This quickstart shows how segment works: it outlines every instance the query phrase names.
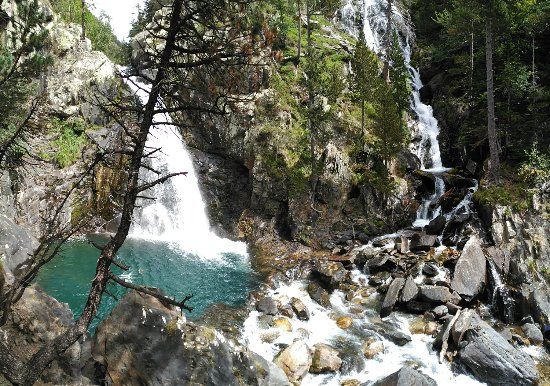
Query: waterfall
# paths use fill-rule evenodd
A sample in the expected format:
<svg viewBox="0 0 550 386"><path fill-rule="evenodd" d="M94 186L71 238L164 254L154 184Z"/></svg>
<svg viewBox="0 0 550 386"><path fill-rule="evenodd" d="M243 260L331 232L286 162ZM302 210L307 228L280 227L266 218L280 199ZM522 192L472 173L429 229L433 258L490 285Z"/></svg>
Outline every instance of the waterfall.
<svg viewBox="0 0 550 386"><path fill-rule="evenodd" d="M493 289L491 302L493 309L501 318L506 323L512 323L514 318L514 301L510 294L509 289L503 281L501 276L497 269L493 259L487 259L490 269L490 276L492 280Z"/></svg>
<svg viewBox="0 0 550 386"><path fill-rule="evenodd" d="M151 156L149 167L140 169L140 176L143 181L152 181L163 175L171 173L187 172L186 176L177 176L147 191L142 194L155 200L140 199L129 237L170 243L184 252L208 259L220 258L224 253L229 253L247 256L246 244L221 238L211 231L205 205L199 187L197 176L189 153L179 131L168 114L156 114L146 144L146 152L158 151ZM142 103L147 103L150 87L134 78L126 82Z"/></svg>

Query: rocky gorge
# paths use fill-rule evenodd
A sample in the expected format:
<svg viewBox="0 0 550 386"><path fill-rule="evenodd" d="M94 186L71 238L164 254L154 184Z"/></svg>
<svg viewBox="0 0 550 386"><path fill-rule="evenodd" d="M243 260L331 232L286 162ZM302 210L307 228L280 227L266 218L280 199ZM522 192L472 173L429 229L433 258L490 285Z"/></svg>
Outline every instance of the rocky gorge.
<svg viewBox="0 0 550 386"><path fill-rule="evenodd" d="M238 308L213 303L199 319L190 319L180 309L144 293L129 291L120 299L107 317L49 366L38 384L190 385L448 385L452 384L529 385L550 383L549 357L550 329L549 251L550 187L547 182L531 190L526 208L490 204L476 196L480 173L464 165L438 170L424 164L429 147L422 149L423 133L413 111L409 118L414 132L410 149L402 149L390 167L395 188L390 198L371 185L357 181L348 147L355 137L344 127L330 127L337 134L323 147L323 171L314 205L304 186L303 176L293 169L289 139L265 125L269 122L291 132L294 111L278 101L282 91L265 79L277 76L277 67L269 62L248 75L251 79L246 89L247 101L231 112L229 120L188 113L182 136L193 162L210 225L223 237L248 242L251 266L261 277L261 283ZM78 26L62 22L44 2L50 15L49 26L54 63L45 77L45 100L28 145L38 153L51 153L53 134L46 130L50 117L77 118L89 123L80 160L67 168L45 161L34 169L0 170L0 254L2 258L2 288L7 288L17 279L40 242L49 210L79 177L79 170L101 149L120 147L124 140L121 128L109 121L90 99L90 91L100 89L103 95L121 93L124 87L117 77L117 68L103 53L92 50L90 41L81 42ZM0 333L4 342L17 357L28 360L35 351L74 324L73 311L33 284L27 289ZM94 218L79 234L113 232L120 204L115 195L124 176L125 159L121 156L98 170L65 209L61 222L69 224L87 213ZM342 55L352 50L353 33L341 26L341 18L322 28L325 47ZM144 32L133 37L134 61L153 43ZM344 102L335 102L337 109L345 110Z"/></svg>

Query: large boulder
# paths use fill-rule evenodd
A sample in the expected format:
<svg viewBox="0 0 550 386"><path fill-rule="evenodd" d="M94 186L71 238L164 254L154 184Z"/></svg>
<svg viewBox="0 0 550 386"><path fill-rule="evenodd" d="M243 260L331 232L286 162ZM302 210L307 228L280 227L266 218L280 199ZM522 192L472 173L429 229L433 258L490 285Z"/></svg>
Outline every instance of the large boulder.
<svg viewBox="0 0 550 386"><path fill-rule="evenodd" d="M437 383L431 378L423 374L418 371L407 365L396 372L384 378L373 383L372 386L437 386Z"/></svg>
<svg viewBox="0 0 550 386"><path fill-rule="evenodd" d="M437 217L430 221L428 225L424 229L427 234L432 235L440 235L443 230L446 224L446 220L445 216L441 215L437 216Z"/></svg>
<svg viewBox="0 0 550 386"><path fill-rule="evenodd" d="M404 285L401 291L400 298L400 302L407 303L415 299L418 293L418 287L416 283L415 282L413 277L409 275L406 280Z"/></svg>
<svg viewBox="0 0 550 386"><path fill-rule="evenodd" d="M30 234L29 230L19 225L15 224L12 220L5 216L0 214L0 258L2 258L3 266L6 273L17 275L18 268L25 264L26 261L30 259L32 253L38 246L38 241Z"/></svg>
<svg viewBox="0 0 550 386"><path fill-rule="evenodd" d="M324 344L320 343L313 346L313 351L312 364L309 371L313 373L320 373L335 372L341 369L342 364L342 360L339 356L339 352L331 346Z"/></svg>
<svg viewBox="0 0 550 386"><path fill-rule="evenodd" d="M406 280L403 278L395 278L391 283L389 287L383 302L381 306L380 315L382 317L386 317L390 315L395 305L398 300L399 294L404 285Z"/></svg>
<svg viewBox="0 0 550 386"><path fill-rule="evenodd" d="M411 251L415 252L424 251L428 251L437 244L438 240L436 235L429 235L416 233L412 236L409 247Z"/></svg>
<svg viewBox="0 0 550 386"><path fill-rule="evenodd" d="M312 358L309 347L302 341L296 341L289 346L281 351L274 360L274 363L282 369L293 384L299 384L302 379L308 372L312 364Z"/></svg>
<svg viewBox="0 0 550 386"><path fill-rule="evenodd" d="M312 299L323 307L327 308L331 305L330 300L330 294L323 288L317 283L312 282L307 285L307 291L309 295Z"/></svg>
<svg viewBox="0 0 550 386"><path fill-rule="evenodd" d="M435 304L444 304L452 300L453 298L452 294L448 288L441 286L436 286L424 285L420 286L419 297L421 299L429 302Z"/></svg>
<svg viewBox="0 0 550 386"><path fill-rule="evenodd" d="M456 264L453 277L451 283L451 288L459 294L465 300L470 301L479 295L483 289L486 283L486 259L480 244L480 239L476 236L472 236L466 244L459 259Z"/></svg>
<svg viewBox="0 0 550 386"><path fill-rule="evenodd" d="M153 384L172 385L192 384L211 385L233 385L250 384L269 385L274 384L281 385L288 384L283 373L246 349L225 340L213 329L186 322L178 309L166 307L155 298L132 291L121 300L109 316L98 327L92 345L93 367L104 369L103 377L112 384L135 385Z"/></svg>
<svg viewBox="0 0 550 386"><path fill-rule="evenodd" d="M472 310L467 310L461 313L453 327L452 335L456 345L459 347L459 360L464 365L480 380L489 384L503 386L534 385L537 379L537 371L533 359L527 354L515 348L500 334L485 322Z"/></svg>
<svg viewBox="0 0 550 386"><path fill-rule="evenodd" d="M334 262L326 260L317 260L315 263L311 273L312 277L320 282L321 285L330 290L333 290L339 287L339 285L346 281L349 277L349 272L344 267L342 263L338 262Z"/></svg>

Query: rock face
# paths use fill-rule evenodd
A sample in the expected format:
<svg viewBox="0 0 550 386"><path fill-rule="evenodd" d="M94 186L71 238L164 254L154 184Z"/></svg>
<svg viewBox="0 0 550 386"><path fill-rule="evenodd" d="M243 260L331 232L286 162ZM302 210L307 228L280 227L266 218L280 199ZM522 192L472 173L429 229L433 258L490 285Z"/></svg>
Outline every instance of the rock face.
<svg viewBox="0 0 550 386"><path fill-rule="evenodd" d="M398 371L372 384L372 386L437 386L437 383L432 379L409 366L404 366Z"/></svg>
<svg viewBox="0 0 550 386"><path fill-rule="evenodd" d="M38 245L38 241L31 234L28 229L16 224L9 218L1 214L0 215L0 257L2 258L4 271L5 271L17 276L17 268L26 262L30 257L30 255Z"/></svg>
<svg viewBox="0 0 550 386"><path fill-rule="evenodd" d="M469 239L465 246L460 257L457 262L451 284L451 288L455 291L462 297L467 300L471 300L480 294L486 282L486 259L479 240L475 235Z"/></svg>
<svg viewBox="0 0 550 386"><path fill-rule="evenodd" d="M325 344L316 344L313 348L312 366L309 371L313 373L318 373L335 372L339 370L342 364L342 361L337 350Z"/></svg>
<svg viewBox="0 0 550 386"><path fill-rule="evenodd" d="M273 362L284 371L290 382L297 385L307 373L312 365L312 357L308 346L302 341L296 341L280 352Z"/></svg>
<svg viewBox="0 0 550 386"><path fill-rule="evenodd" d="M209 328L187 323L176 309L167 308L154 298L131 291L119 303L108 318L99 325L92 346L92 355L95 362L92 366L105 369L103 377L114 384L135 385L151 384L174 385L189 384L214 385L238 385L243 384L269 385L273 384L282 385L288 384L285 375L275 366L271 366L264 360L244 349L230 344L214 330Z"/></svg>
<svg viewBox="0 0 550 386"><path fill-rule="evenodd" d="M453 337L460 348L459 353L460 362L466 366L478 379L491 385L533 385L537 379L537 371L534 363L530 356L515 348L501 335L480 318L474 311L468 310L460 315L453 328Z"/></svg>

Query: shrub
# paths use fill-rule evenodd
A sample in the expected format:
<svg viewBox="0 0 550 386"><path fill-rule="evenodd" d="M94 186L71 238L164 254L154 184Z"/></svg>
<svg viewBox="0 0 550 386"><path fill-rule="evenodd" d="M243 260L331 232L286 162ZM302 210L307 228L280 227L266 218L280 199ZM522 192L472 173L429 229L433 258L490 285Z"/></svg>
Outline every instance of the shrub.
<svg viewBox="0 0 550 386"><path fill-rule="evenodd" d="M61 168L65 168L75 164L81 156L82 151L87 142L87 138L84 129L84 122L81 120L62 121L55 118L54 123L54 130L60 134L51 144L55 152L55 161Z"/></svg>
<svg viewBox="0 0 550 386"><path fill-rule="evenodd" d="M550 180L550 149L546 152L540 152L537 142L535 142L530 149L525 152L527 159L520 168L520 175L525 182L533 185L546 182Z"/></svg>

